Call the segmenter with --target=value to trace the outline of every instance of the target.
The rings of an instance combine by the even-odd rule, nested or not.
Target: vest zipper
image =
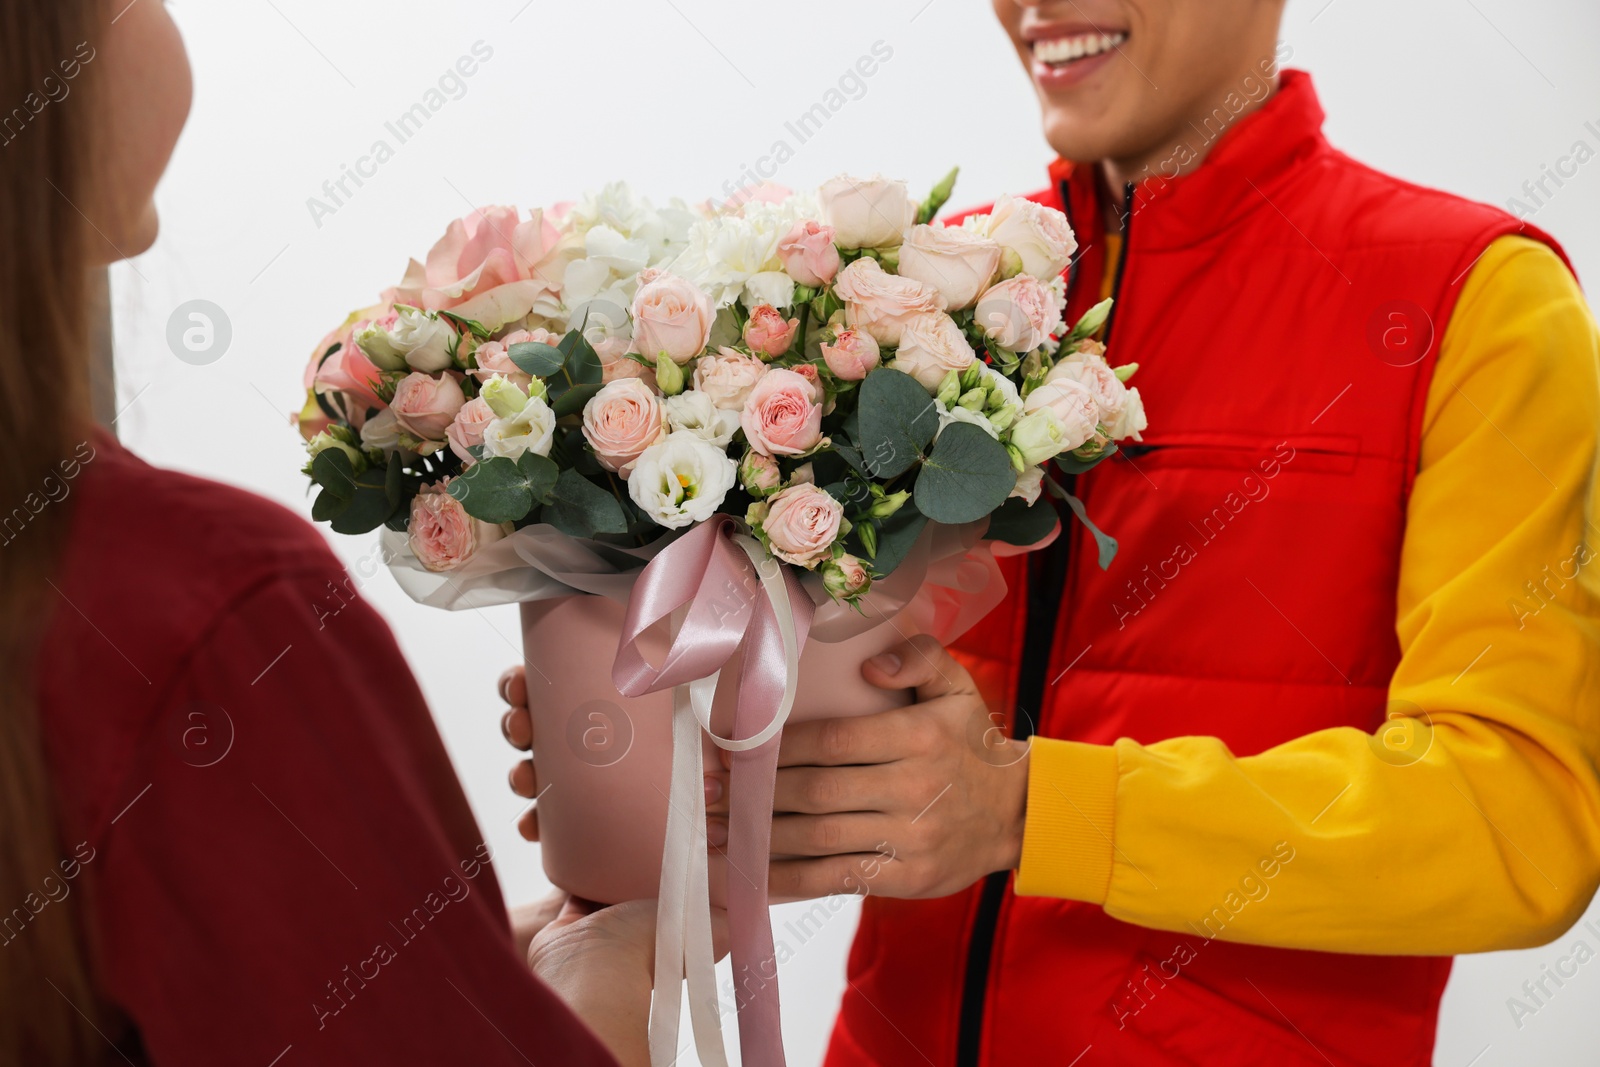
[[[1041,716],[1058,615],[1070,567],[1072,538],[1066,529],[1050,547],[1028,558],[1027,611],[1012,730],[1013,738],[1026,739],[1036,731],[1035,715]],[[959,1009],[956,1067],[979,1067],[990,969],[1002,906],[1011,874],[1003,871],[986,875],[971,927]],[[1135,185],[1126,183],[1123,245],[1113,283],[1113,306],[1103,334],[1108,347],[1120,302],[1122,282],[1130,252]],[[1066,296],[1069,307],[1078,278],[1078,262],[1069,265]],[[1060,195],[1068,221],[1072,225],[1070,191],[1063,181]],[[1077,478],[1066,477],[1064,488],[1073,492]]]

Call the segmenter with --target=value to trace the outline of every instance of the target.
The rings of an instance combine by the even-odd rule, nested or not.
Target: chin
[[[146,208],[128,229],[124,239],[118,241],[116,251],[119,258],[132,259],[146,252],[153,246],[160,234],[160,219],[157,211],[153,204]]]
[[[1078,163],[1093,163],[1108,159],[1115,159],[1124,155],[1128,147],[1114,125],[1101,120],[1089,119],[1062,109],[1050,108],[1047,103],[1044,117],[1043,132],[1052,149],[1063,158]]]

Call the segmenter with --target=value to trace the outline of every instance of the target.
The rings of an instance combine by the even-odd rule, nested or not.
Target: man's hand
[[[861,672],[868,682],[883,689],[917,689],[915,705],[864,717],[793,723],[782,732],[771,851],[779,858],[772,863],[770,885],[775,898],[800,899],[845,892],[868,892],[903,898],[932,898],[960,891],[991,872],[1015,868],[1020,859],[1027,786],[1028,744],[1008,738],[991,717],[969,674],[933,638],[919,636],[864,663]]]

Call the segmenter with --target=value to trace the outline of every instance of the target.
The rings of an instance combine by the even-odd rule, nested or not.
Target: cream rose
[[[830,556],[832,546],[839,533],[843,517],[843,506],[824,490],[812,484],[803,483],[783,489],[768,500],[760,524],[773,555],[782,561],[810,569]]]
[[[603,466],[628,478],[641,454],[666,436],[668,424],[664,405],[654,391],[640,378],[623,378],[604,385],[586,405],[583,414],[583,433]]]
[[[917,209],[904,182],[887,179],[878,174],[867,179],[841,175],[824,183],[818,193],[823,224],[833,227],[835,244],[846,249],[892,247],[899,245],[905,232],[915,221]]]
[[[987,216],[978,216],[973,221],[974,229],[996,241],[1005,251],[1006,274],[1026,273],[1040,279],[1051,279],[1061,274],[1067,267],[1077,249],[1076,238],[1065,215],[1060,211],[1024,198],[1001,196]]]
[[[759,360],[730,348],[723,347],[715,354],[702,357],[695,365],[692,388],[709,396],[717,407],[736,411],[742,409],[752,387],[766,372],[767,366]]]
[[[901,247],[898,271],[899,275],[917,280],[939,292],[950,310],[964,309],[973,305],[994,279],[1000,265],[1001,249],[997,243],[973,231],[943,226],[919,225],[912,229]]]
[[[949,371],[964,372],[975,360],[975,353],[958,326],[949,316],[941,312],[933,312],[914,318],[906,324],[892,367],[915,378],[931,393],[936,393]]]
[[[1091,354],[1082,354],[1059,363],[1047,375],[1046,382],[1072,380],[1084,385],[1094,398],[1099,411],[1099,422],[1110,426],[1119,419],[1128,400],[1129,391],[1103,359]]]
[[[715,315],[709,297],[697,286],[688,280],[669,274],[662,274],[640,285],[633,302],[634,344],[636,351],[653,361],[662,353],[681,366],[701,354],[706,349]]]
[[[652,520],[669,529],[678,529],[709,518],[719,508],[737,480],[737,464],[721,449],[687,433],[675,433],[648,448],[639,456],[628,483],[629,496]]]
[[[876,260],[863,256],[841,271],[835,283],[835,293],[845,304],[846,322],[852,328],[861,329],[872,336],[880,345],[899,346],[905,323],[917,316],[945,309],[944,299],[938,291],[916,280],[887,273]]]
[[[991,287],[978,300],[975,311],[975,322],[998,348],[1014,353],[1032,352],[1063,327],[1061,300],[1055,289],[1030,275],[1023,274]]]

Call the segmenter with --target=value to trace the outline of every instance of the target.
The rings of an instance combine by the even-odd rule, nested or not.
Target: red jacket
[[[1095,743],[1215,735],[1241,756],[1335,725],[1371,731],[1384,719],[1389,679],[1397,662],[1396,586],[1408,495],[1418,460],[1420,425],[1437,345],[1469,269],[1493,239],[1524,229],[1506,213],[1375,173],[1332,148],[1320,133],[1323,116],[1308,75],[1290,70],[1273,100],[1235,126],[1195,172],[1176,180],[1153,178],[1136,188],[1108,341],[1117,363],[1135,362],[1152,427],[1142,442],[1076,480],[1076,492],[1121,549],[1108,571],[1098,569],[1093,541],[1070,520],[1057,549],[1005,563],[1012,595],[956,648],[995,707],[1016,715],[1015,731]],[[1250,946],[1129,926],[1082,902],[1015,896],[1008,875],[996,875],[960,894],[930,902],[869,898],[849,962],[850,981],[827,1061],[831,1067],[871,1064],[992,1065],[1428,1065],[1450,958],[1350,956]],[[1095,170],[1058,163],[1040,200],[1068,211],[1083,251],[1069,272],[1069,323],[1098,300],[1105,245]],[[1162,471],[1159,493],[1145,475]]]

